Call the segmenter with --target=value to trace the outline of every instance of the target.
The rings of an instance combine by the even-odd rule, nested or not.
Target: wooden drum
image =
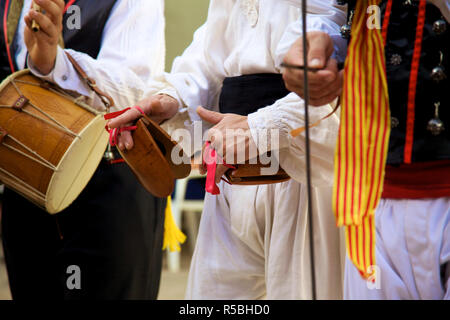
[[[105,122],[103,115],[61,89],[32,75],[27,69],[13,74],[0,84],[0,181],[51,214],[58,213],[70,205],[82,191],[98,167],[108,143],[108,135],[105,129]]]

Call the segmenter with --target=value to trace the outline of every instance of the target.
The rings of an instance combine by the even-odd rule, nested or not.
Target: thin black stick
[[[312,299],[317,300],[316,284],[315,265],[313,225],[312,195],[311,176],[311,170],[310,141],[309,118],[309,92],[308,73],[304,72],[304,89],[305,119],[306,155],[307,188],[308,208],[308,218],[310,250],[312,287]],[[308,70],[307,43],[307,28],[306,24],[307,20],[306,14],[307,4],[307,0],[302,0],[302,5],[303,51],[304,65],[306,70]]]
[[[281,67],[291,69],[306,70],[307,68],[305,66],[295,65],[283,62],[282,64],[281,62]],[[308,71],[312,72],[316,72],[324,69],[322,68],[309,68],[308,67]]]

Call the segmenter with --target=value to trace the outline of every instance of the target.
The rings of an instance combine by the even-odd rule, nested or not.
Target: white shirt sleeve
[[[278,146],[269,145],[269,150],[278,151],[280,165],[294,180],[305,183],[306,175],[305,137],[303,133],[294,139],[289,132],[300,127],[304,127],[304,101],[293,92],[270,106],[258,110],[248,116],[248,122],[253,138],[256,142],[262,131],[266,132],[269,141],[271,141],[270,131],[275,130],[278,134]],[[315,186],[323,186],[332,185],[334,168],[334,153],[339,125],[339,117],[334,113],[332,116],[324,120],[317,126],[310,129],[310,133],[312,164],[312,181]],[[341,61],[345,60],[346,48],[346,41],[340,36],[340,26],[345,23],[346,16],[345,7],[335,5],[330,1],[321,0],[319,1],[311,1],[308,7],[307,30],[322,31],[328,33],[334,39],[336,58]],[[279,65],[285,55],[294,42],[302,35],[302,22],[298,19],[288,27],[277,48],[275,57]],[[330,105],[319,107],[310,107],[310,124],[319,121],[331,113],[334,108]],[[302,1],[291,0],[284,0],[297,5]]]
[[[337,5],[334,0],[318,0],[308,2],[307,13],[307,31],[321,31],[329,34],[334,43],[334,52],[332,57],[342,63],[345,59],[347,46],[347,42],[341,35],[340,30],[341,26],[345,24],[347,19],[346,6]],[[289,26],[286,31],[278,46],[276,54],[276,62],[279,66],[292,45],[298,38],[302,36],[302,27],[303,25],[301,17]],[[295,6],[300,7],[302,1],[298,0],[283,0]]]
[[[258,137],[267,137],[267,141],[277,141],[278,145],[269,145],[268,147],[276,157],[278,152],[278,160],[282,168],[295,180],[299,182],[306,182],[306,172],[305,137],[304,132],[295,138],[290,135],[291,131],[305,125],[304,101],[293,92],[287,96],[279,100],[271,106],[260,109],[256,112],[248,115],[248,122],[253,139],[258,143]],[[310,128],[310,133],[312,173],[312,183],[316,186],[327,186],[332,185],[333,181],[334,159],[334,153],[339,125],[338,112],[325,119],[317,126]],[[309,112],[310,125],[324,118],[332,112],[333,108],[330,104],[322,107],[310,107]],[[272,132],[278,133],[278,139],[271,137]],[[259,150],[261,154],[265,150]]]
[[[210,66],[208,59],[204,54],[205,50],[205,38],[207,31],[206,23],[198,29],[194,34],[193,42],[189,46],[182,54],[174,60],[171,72],[164,75],[165,81],[169,84],[168,87],[160,92],[170,95],[179,101],[180,106],[186,107],[192,121],[200,120],[196,112],[196,107],[201,106],[210,107],[215,104],[212,100],[220,90],[222,85],[222,79],[214,75],[214,72]]]
[[[35,75],[55,83],[65,89],[77,92],[92,99],[92,105],[100,110],[104,109],[102,103],[86,85],[78,75],[63,51],[69,52],[89,76],[95,80],[99,88],[113,97],[117,109],[125,108],[139,101],[143,96],[147,89],[148,84],[152,76],[162,73],[164,68],[165,50],[165,44],[164,31],[165,27],[164,16],[164,0],[120,0],[115,4],[104,30],[101,49],[96,60],[84,53],[68,49],[64,50],[58,47],[56,63],[54,68],[50,74],[44,76],[38,72],[28,58],[28,66]]]

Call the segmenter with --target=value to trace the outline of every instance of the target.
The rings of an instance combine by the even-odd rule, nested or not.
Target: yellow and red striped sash
[[[369,18],[367,11],[368,6],[378,5],[379,0],[357,0],[352,28],[352,38],[349,45],[347,58],[345,63],[343,91],[341,109],[341,121],[335,157],[335,177],[333,197],[333,207],[338,226],[345,226],[346,236],[346,244],[348,256],[363,276],[367,278],[373,275],[375,262],[375,223],[374,214],[382,192],[390,131],[390,117],[383,37],[379,29],[368,27],[367,22]]]

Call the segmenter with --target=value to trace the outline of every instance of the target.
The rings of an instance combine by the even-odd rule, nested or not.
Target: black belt
[[[219,102],[219,108],[221,113],[230,113],[242,115],[247,115],[256,111],[261,108],[271,105],[277,101],[290,93],[286,88],[281,74],[254,74],[235,77],[225,78],[222,89]]]

